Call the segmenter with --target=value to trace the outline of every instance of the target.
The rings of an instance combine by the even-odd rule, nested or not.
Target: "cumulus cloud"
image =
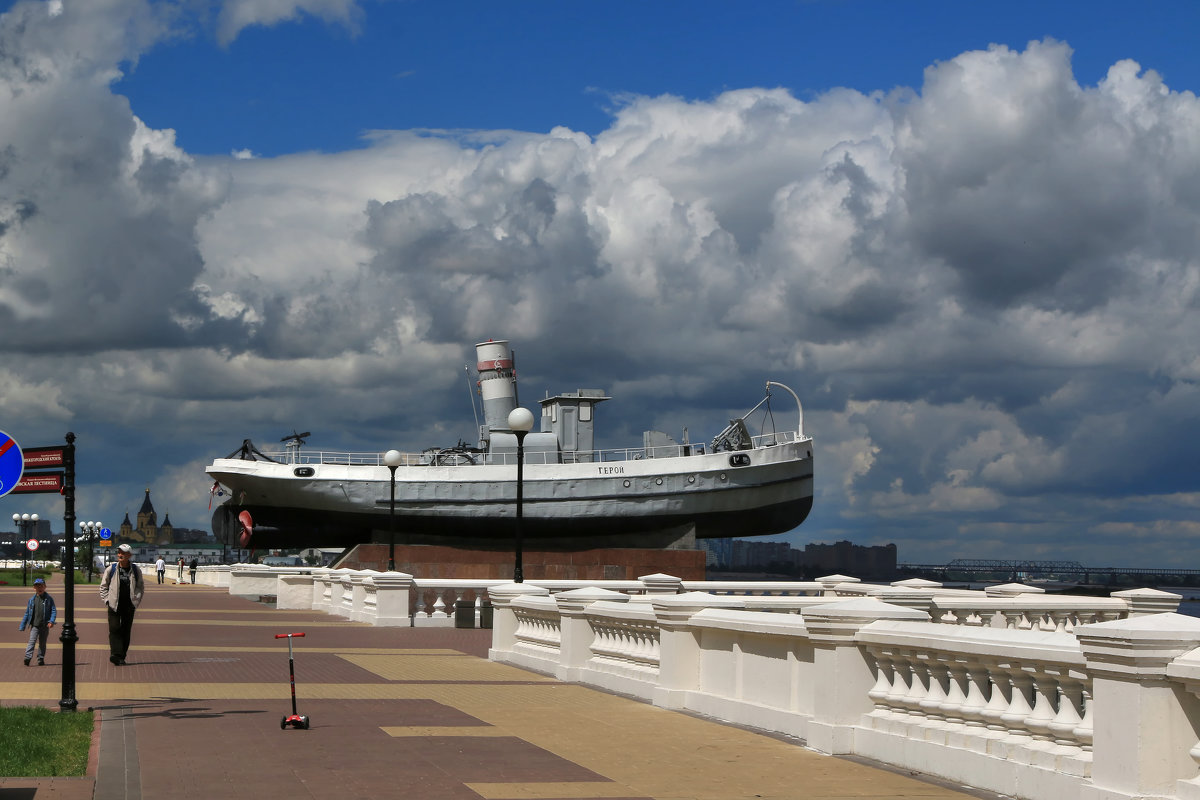
[[[67,418],[113,448],[135,428],[162,460],[163,489],[247,435],[277,437],[294,427],[318,431],[335,447],[421,447],[474,435],[463,369],[475,340],[513,339],[526,397],[581,386],[603,386],[618,397],[601,410],[604,445],[625,444],[649,427],[706,437],[755,402],[764,377],[798,389],[817,445],[817,508],[793,540],[897,541],[902,560],[1049,552],[1092,562],[1130,537],[1158,544],[1145,558],[1167,564],[1200,556],[1188,521],[1196,506],[1197,377],[1200,102],[1132,62],[1118,62],[1095,87],[1075,80],[1068,45],[1052,41],[966,53],[928,67],[922,86],[878,95],[838,89],[803,101],[783,89],[739,88],[703,102],[668,96],[626,98],[605,131],[373,131],[364,148],[344,153],[198,159],[177,146],[173,131],[149,129],[109,86],[120,65],[171,31],[161,13],[129,28],[149,6],[132,0],[104,0],[104,12],[65,0],[59,5],[22,2],[0,18],[0,338],[15,379],[3,399],[29,411],[31,427],[50,436]],[[221,7],[221,38],[304,14],[357,25],[359,6],[345,0],[242,0]],[[201,527],[205,512],[171,504],[175,524]]]

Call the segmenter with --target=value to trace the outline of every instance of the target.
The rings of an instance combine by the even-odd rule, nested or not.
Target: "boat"
[[[348,547],[358,543],[387,541],[491,549],[509,548],[516,534],[546,550],[582,550],[600,547],[670,548],[694,546],[694,539],[782,534],[803,523],[813,503],[813,439],[804,433],[803,408],[797,393],[782,383],[767,380],[764,400],[707,441],[692,443],[685,428],[681,442],[660,431],[644,431],[642,445],[616,450],[594,450],[596,407],[611,398],[599,389],[578,389],[540,399],[540,430],[532,431],[532,413],[518,407],[513,354],[507,340],[490,340],[476,345],[477,389],[483,415],[478,444],[430,448],[418,453],[349,453],[314,450],[307,446],[308,432],[283,437],[283,450],[261,451],[247,438],[239,449],[207,466],[214,496],[229,496],[214,511],[211,528],[221,543],[242,548]],[[790,395],[796,406],[796,428],[775,429],[771,390]],[[526,424],[509,421],[525,415]]]

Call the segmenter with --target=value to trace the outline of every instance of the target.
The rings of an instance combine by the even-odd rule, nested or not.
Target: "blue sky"
[[[510,129],[544,133],[558,125],[595,135],[610,126],[612,109],[624,95],[674,95],[703,101],[731,88],[785,87],[801,98],[839,86],[869,92],[919,86],[926,66],[997,42],[1021,50],[1029,41],[1055,37],[1072,45],[1076,78],[1093,86],[1118,59],[1133,58],[1155,68],[1173,88],[1195,87],[1200,77],[1189,40],[1200,20],[1200,9],[1190,2],[1154,3],[1135,13],[1128,3],[829,1],[765,2],[749,6],[709,0],[689,3],[461,3],[451,13],[443,3],[365,0],[357,25],[332,25],[310,14],[270,27],[250,26],[224,46],[198,25],[188,37],[154,47],[113,88],[128,97],[149,126],[176,129],[181,147],[198,154],[223,154],[246,147],[268,157],[305,150],[337,151],[361,146],[363,132],[376,129]]]
[[[157,509],[179,527],[208,527],[206,464],[250,437],[264,446],[299,428],[325,449],[420,449],[474,437],[462,372],[477,340],[509,338],[519,354],[525,397],[593,385],[615,396],[597,415],[602,446],[638,443],[645,428],[706,439],[759,400],[765,378],[797,389],[816,443],[817,497],[812,517],[786,540],[897,544],[902,561],[1019,557],[1167,566],[1200,560],[1200,414],[1200,190],[1200,75],[1191,41],[1200,13],[1194,3],[889,2],[513,4],[332,0],[11,0],[0,8],[0,428],[27,446],[55,444],[68,429],[80,436],[80,517],[118,523],[150,486]],[[5,507],[61,518],[53,497],[0,498]]]

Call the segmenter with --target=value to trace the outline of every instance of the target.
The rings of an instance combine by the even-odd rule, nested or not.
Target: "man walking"
[[[100,585],[100,597],[107,607],[109,628],[110,662],[119,666],[124,665],[130,642],[134,614],[144,595],[144,582],[140,569],[132,561],[132,548],[127,544],[121,544],[117,550],[117,563],[109,566]]]
[[[165,580],[165,570],[166,566],[165,561],[160,554],[155,565],[157,576],[157,584],[163,584]]]

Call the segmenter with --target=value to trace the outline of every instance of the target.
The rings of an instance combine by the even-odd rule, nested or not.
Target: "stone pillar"
[[[681,578],[660,573],[642,576],[637,579],[645,585],[645,595],[668,595],[677,594],[683,592]]]
[[[512,601],[521,596],[549,596],[549,590],[529,583],[505,583],[489,587],[487,591],[493,607],[493,627],[492,642],[489,652],[489,660],[504,662],[509,661],[516,639],[517,622],[511,606]]]
[[[374,625],[385,627],[411,627],[410,594],[414,579],[412,575],[400,572],[385,572],[370,576],[363,582],[374,588],[376,597]]]
[[[590,646],[593,639],[593,632],[586,615],[586,608],[596,601],[629,602],[630,596],[624,593],[593,587],[587,587],[559,593],[553,596],[559,610],[561,637],[559,663],[556,669],[556,678],[561,681],[579,682],[582,670],[591,656]]]
[[[653,692],[653,703],[664,708],[677,709],[686,707],[688,693],[698,689],[699,676],[700,634],[689,624],[693,614],[707,608],[743,608],[743,598],[711,595],[703,592],[688,592],[683,594],[655,597],[652,602],[660,631],[660,652],[659,681]]]
[[[1134,618],[1080,626],[1074,632],[1093,678],[1092,695],[1094,710],[1092,783],[1081,788],[1080,800],[1121,800],[1174,795],[1177,781],[1195,777],[1197,764],[1188,753],[1198,738],[1187,716],[1188,693],[1183,686],[1168,679],[1167,666],[1176,658],[1200,645],[1200,619],[1172,613],[1159,613]]]
[[[814,653],[814,679],[807,688],[812,692],[811,703],[813,713],[807,727],[807,745],[822,753],[844,754],[853,752],[853,733],[864,715],[873,711],[874,704],[869,694],[877,682],[868,655],[858,645],[854,638],[861,628],[878,620],[930,621],[929,614],[923,611],[888,604],[872,598],[854,598],[806,608],[802,613]]]
[[[1174,612],[1178,610],[1179,603],[1182,599],[1181,595],[1149,588],[1132,589],[1110,593],[1112,597],[1123,599],[1129,607],[1129,618],[1161,613]]]
[[[365,604],[366,590],[363,582],[366,578],[378,575],[378,571],[367,569],[356,571],[350,575],[351,591],[351,601],[349,618],[353,621],[365,621]]]
[[[839,574],[817,577],[816,582],[822,585],[822,596],[836,596],[835,588],[838,584],[847,583],[860,583],[862,579],[854,577]]]
[[[313,578],[311,574],[297,574],[280,575],[277,581],[276,609],[295,609],[312,610],[312,594]]]

